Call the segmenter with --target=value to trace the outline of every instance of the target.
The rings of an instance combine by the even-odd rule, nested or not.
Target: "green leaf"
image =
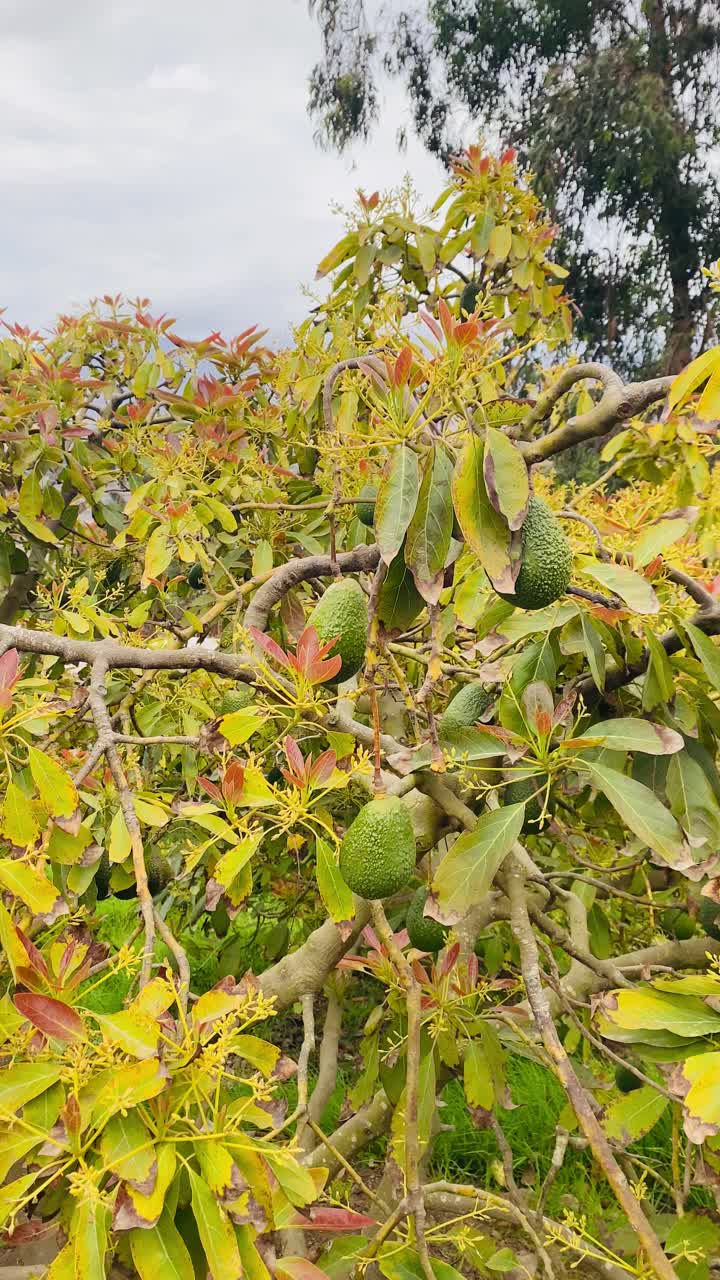
[[[110,825],[108,850],[110,863],[122,863],[130,856],[132,848],[131,838],[122,812],[119,808],[114,815]]]
[[[277,1046],[256,1036],[248,1034],[243,1034],[233,1037],[233,1052],[247,1061],[264,1075],[269,1076],[273,1074],[280,1052]]]
[[[520,834],[525,814],[524,804],[514,804],[483,814],[474,829],[459,836],[440,863],[432,883],[432,891],[437,901],[438,914],[443,923],[452,924],[471,906],[481,901],[488,891],[502,863]]]
[[[606,655],[599,635],[591,617],[583,611],[580,616],[582,631],[588,663],[593,680],[599,691],[604,690],[606,675]]]
[[[405,445],[399,445],[393,452],[385,469],[378,491],[375,509],[375,531],[383,560],[389,565],[400,548],[414,513],[420,489],[420,469],[416,454]]]
[[[643,683],[643,709],[649,711],[660,705],[667,703],[674,695],[674,681],[673,672],[665,649],[649,626],[645,630],[645,637],[649,653],[649,662]]]
[[[714,849],[720,845],[720,807],[708,777],[701,764],[685,750],[673,757],[669,767],[666,782],[666,792],[671,811],[683,828],[694,845],[709,841]]]
[[[18,494],[18,514],[23,517],[37,518],[42,514],[43,500],[41,483],[36,470],[32,469],[25,477],[21,484]]]
[[[409,1247],[398,1248],[396,1243],[382,1245],[378,1255],[379,1272],[389,1280],[427,1280],[418,1253]],[[462,1275],[450,1264],[433,1256],[430,1261],[436,1280],[463,1280]]]
[[[668,1099],[650,1086],[644,1086],[636,1090],[613,1100],[608,1107],[603,1118],[603,1127],[608,1137],[626,1146],[650,1132],[669,1104]]]
[[[720,347],[716,347],[702,353],[688,365],[677,375],[672,384],[668,396],[668,405],[671,410],[679,405],[712,375],[716,368],[720,367]]]
[[[30,865],[11,859],[0,859],[0,883],[23,902],[34,915],[51,915],[60,899],[59,892],[47,877]]]
[[[102,1133],[100,1144],[104,1168],[122,1180],[140,1184],[144,1183],[149,1176],[156,1160],[154,1145],[138,1110],[132,1109],[124,1113],[118,1113],[109,1120]]]
[[[454,508],[466,542],[478,558],[496,589],[500,591],[514,591],[511,555],[511,534],[506,520],[493,507],[487,492],[484,476],[484,444],[474,435],[463,451],[455,467],[452,484]]]
[[[586,560],[580,562],[579,567],[583,574],[592,578],[608,591],[616,595],[634,612],[647,615],[659,613],[659,601],[650,583],[643,577],[625,566]]]
[[[165,826],[170,820],[171,815],[169,811],[160,804],[135,796],[132,801],[138,820],[145,825],[157,828]]]
[[[51,545],[58,545],[58,539],[52,531],[38,519],[26,514],[18,513],[18,519],[23,526],[33,537],[42,542]]]
[[[4,1113],[11,1113],[16,1111],[26,1103],[40,1095],[60,1078],[62,1063],[24,1063],[19,1065],[4,1068],[0,1076],[0,1109]]]
[[[491,235],[495,225],[495,218],[493,212],[489,209],[485,209],[477,218],[471,234],[471,248],[476,257],[481,258],[487,253]]]
[[[281,1151],[277,1149],[272,1150],[268,1149],[263,1153],[287,1199],[298,1207],[311,1203],[317,1197],[317,1188],[309,1170],[303,1167],[290,1153]]]
[[[490,731],[474,727],[454,727],[441,730],[441,743],[445,751],[454,752],[458,760],[476,761],[483,759],[491,759],[503,754],[503,745],[500,739]]]
[[[529,479],[527,465],[521,453],[507,436],[496,428],[487,426],[484,453],[484,478],[487,492],[492,505],[506,520],[511,531],[521,527],[526,515],[529,496]]]
[[[720,1014],[713,1010],[698,997],[686,995],[679,996],[645,987],[640,989],[625,989],[612,992],[602,998],[600,1007],[604,1016],[611,1025],[634,1031],[659,1031],[686,1038],[720,1034]]]
[[[238,1247],[231,1222],[206,1183],[191,1169],[187,1169],[191,1187],[192,1207],[212,1280],[240,1280],[242,1268]]]
[[[239,842],[219,859],[213,871],[213,879],[227,889],[250,860],[257,849],[262,837],[262,832]]]
[[[376,256],[376,249],[372,242],[367,242],[359,248],[355,258],[353,272],[356,279],[360,285],[366,284],[369,278]]]
[[[28,756],[31,773],[42,800],[52,817],[69,817],[73,815],[78,806],[78,796],[74,782],[58,762],[33,746],[29,746]]]
[[[504,261],[509,255],[512,243],[512,227],[508,222],[494,227],[490,235],[488,248],[490,256],[498,262]]]
[[[152,1058],[157,1052],[160,1029],[156,1020],[149,1015],[129,1010],[123,1010],[115,1014],[107,1015],[95,1015],[105,1038],[109,1043],[120,1048],[125,1052],[139,1059]]]
[[[622,773],[595,762],[583,761],[583,765],[591,774],[596,784],[613,806],[626,824],[645,844],[672,864],[685,855],[685,843],[683,833],[677,821],[649,788]]]
[[[416,233],[416,240],[419,259],[423,269],[427,275],[433,270],[436,260],[436,243],[434,235],[426,233]]]
[[[677,1254],[687,1251],[700,1251],[707,1255],[717,1253],[720,1248],[720,1226],[709,1218],[690,1211],[674,1221],[664,1241],[666,1253]]]
[[[149,1229],[134,1229],[129,1232],[129,1241],[134,1265],[141,1280],[195,1280],[195,1272],[189,1252],[169,1213],[165,1208],[156,1226]]]
[[[316,280],[335,270],[345,259],[351,256],[358,243],[356,232],[352,232],[343,237],[328,253],[321,261],[316,268]]]
[[[258,729],[262,727],[265,722],[264,717],[260,715],[251,707],[246,707],[226,715],[221,718],[218,725],[219,731],[231,746],[241,745],[248,741]]]
[[[489,1063],[483,1051],[482,1045],[476,1040],[471,1040],[466,1043],[463,1059],[463,1079],[465,1096],[470,1106],[491,1110],[494,1104],[494,1090],[492,1076]]]
[[[173,557],[173,548],[170,542],[164,525],[156,525],[147,543],[145,554],[143,576],[142,581],[146,586],[150,580],[160,578],[169,566]]]
[[[690,521],[685,518],[673,518],[660,520],[651,526],[641,534],[633,550],[633,561],[636,566],[643,568],[668,547],[685,536],[690,528]]]
[[[93,1104],[93,1114],[96,1119],[102,1118],[106,1121],[113,1115],[120,1111],[129,1110],[141,1102],[157,1096],[165,1089],[168,1081],[167,1073],[158,1059],[153,1058],[126,1066],[121,1066],[113,1070],[98,1091]]]
[[[418,591],[428,603],[437,603],[442,590],[444,569],[450,545],[453,522],[453,502],[451,488],[452,466],[444,449],[434,446],[426,457],[416,509],[408,527],[405,548],[405,560],[413,575]]]
[[[616,750],[638,751],[651,755],[670,755],[683,749],[683,738],[679,733],[662,725],[639,719],[628,717],[621,717],[616,719],[598,722],[584,730],[584,737],[602,738],[604,747]]]
[[[329,844],[318,836],[315,842],[317,864],[316,873],[319,892],[323,902],[332,920],[338,923],[351,920],[355,913],[353,894],[342,877],[337,858]]]
[[[33,1171],[5,1184],[0,1190],[0,1228],[13,1226],[15,1217],[21,1212],[29,1192],[38,1176],[38,1171]]]
[[[26,848],[35,844],[40,834],[40,828],[34,816],[28,796],[12,781],[8,784],[5,794],[0,821],[0,831],[11,844],[19,848]]]
[[[74,1243],[75,1272],[77,1280],[105,1280],[105,1256],[108,1248],[109,1210],[105,1204],[97,1198],[80,1201],[71,1225],[71,1238]]]
[[[720,691],[720,647],[716,646],[708,636],[692,623],[684,622],[683,627],[689,636],[696,654],[703,667],[706,675],[715,689]]]

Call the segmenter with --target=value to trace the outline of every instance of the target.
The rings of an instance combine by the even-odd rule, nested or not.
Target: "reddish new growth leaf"
[[[82,1020],[77,1012],[69,1006],[58,1000],[48,996],[30,993],[17,993],[14,998],[14,1004],[20,1014],[27,1019],[48,1037],[70,1043],[83,1037],[84,1030]]]
[[[222,804],[223,796],[220,787],[209,779],[203,776],[199,776],[197,780],[199,785],[212,800],[218,804]]]
[[[298,744],[294,738],[287,736],[284,741],[284,750],[290,768],[281,770],[284,777],[290,784],[303,790],[315,786],[322,786],[331,776],[336,764],[336,753],[331,750],[324,751],[314,762],[312,755],[304,758]]]
[[[500,155],[500,165],[512,164],[516,160],[517,152],[513,147],[509,147]]]
[[[341,655],[327,656],[336,643],[337,636],[321,646],[314,626],[305,628],[298,640],[295,653],[283,650],[276,641],[255,627],[249,627],[250,633],[257,644],[275,661],[281,666],[291,670],[302,676],[312,685],[324,683],[337,675],[342,664]]]
[[[412,365],[412,350],[407,344],[399,354],[395,363],[393,374],[394,385],[399,388],[407,384]]]
[[[319,1206],[309,1208],[303,1213],[297,1212],[289,1223],[290,1227],[299,1227],[326,1232],[360,1232],[364,1230],[371,1230],[377,1227],[377,1221],[365,1215],[349,1209]]]
[[[9,649],[0,659],[0,709],[5,710],[12,705],[12,691],[19,679],[19,658],[17,649]]]
[[[288,656],[274,639],[258,629],[258,628],[250,626],[249,631],[253,639],[266,654],[284,668],[288,668],[290,664]]]
[[[224,797],[230,805],[236,804],[240,799],[244,788],[245,772],[243,767],[238,760],[232,760],[226,768],[222,785],[222,792]]]
[[[46,963],[41,953],[29,937],[16,925],[14,925],[15,935],[25,951],[28,958],[31,971],[39,977],[49,981],[50,977],[49,971]]]
[[[444,332],[446,339],[450,340],[454,337],[455,329],[455,321],[446,302],[441,298],[438,305],[438,313],[443,332]]]

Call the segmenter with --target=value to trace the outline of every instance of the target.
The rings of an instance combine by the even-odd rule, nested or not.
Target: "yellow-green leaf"
[[[75,784],[60,764],[45,753],[30,745],[28,752],[29,763],[33,779],[44,802],[52,817],[70,817],[78,807],[78,797]]]
[[[172,561],[173,555],[173,550],[164,525],[157,525],[150,536],[146,547],[144,563],[143,580],[143,586],[151,580],[160,578]]]
[[[473,905],[481,901],[489,890],[496,874],[520,833],[525,815],[525,806],[521,803],[511,805],[483,814],[472,831],[467,831],[458,837],[440,863],[432,883],[432,891],[437,903],[437,915],[445,923],[452,924]]]
[[[46,876],[28,864],[10,859],[0,859],[0,884],[17,897],[36,915],[48,915],[52,913],[60,897],[59,892]]]
[[[316,872],[318,887],[323,903],[332,919],[338,923],[352,919],[355,912],[353,895],[341,875],[337,858],[327,842],[319,837],[316,840]]]
[[[527,465],[520,451],[504,433],[496,428],[487,426],[484,453],[484,477],[487,493],[493,507],[505,518],[510,529],[515,531],[521,527],[526,515],[529,496],[529,479]]]
[[[251,707],[247,707],[223,716],[219,721],[218,730],[231,746],[241,745],[250,739],[265,722],[264,717],[260,715]]]
[[[25,848],[34,845],[40,833],[40,829],[32,810],[29,798],[12,780],[7,787],[3,803],[0,827],[2,834],[11,844],[20,848]]]
[[[164,1210],[157,1224],[149,1229],[134,1229],[129,1232],[129,1241],[134,1265],[141,1280],[195,1280],[195,1272],[191,1257],[170,1213]]]
[[[511,533],[506,520],[491,504],[484,478],[484,443],[474,435],[463,451],[455,467],[452,485],[454,508],[466,542],[477,557],[497,590],[512,592],[514,588],[511,552]]]
[[[242,1268],[239,1252],[232,1224],[208,1186],[192,1169],[188,1169],[191,1191],[192,1207],[209,1272],[213,1280],[240,1280]]]
[[[603,1119],[603,1127],[608,1137],[626,1146],[642,1137],[652,1129],[669,1104],[668,1099],[650,1086],[644,1086],[616,1099],[608,1106]]]
[[[110,862],[115,863],[122,863],[130,856],[132,845],[131,838],[122,812],[119,808],[113,817],[110,826],[108,851]]]
[[[130,1010],[124,1010],[112,1015],[95,1015],[105,1038],[108,1042],[119,1047],[125,1052],[139,1059],[152,1058],[157,1051],[159,1036],[159,1028],[157,1023],[150,1015]]]

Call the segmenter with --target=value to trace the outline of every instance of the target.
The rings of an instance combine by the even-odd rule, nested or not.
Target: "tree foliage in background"
[[[716,150],[720,137],[720,25],[716,4],[691,1],[563,0],[527,4],[514,0],[442,0],[414,5],[366,6],[362,0],[316,0],[312,6],[323,35],[323,56],[311,75],[309,105],[322,144],[340,149],[370,135],[380,115],[382,76],[400,78],[408,98],[414,130],[432,153],[447,161],[470,129],[492,130],[515,145],[536,176],[537,188],[561,227],[561,257],[570,271],[570,293],[582,312],[578,332],[591,357],[608,357],[619,369],[680,369],[698,345],[712,338],[715,311],[700,267],[720,254],[720,191]]]
[[[350,1280],[375,1265],[387,1280],[445,1280],[502,1274],[707,1280],[717,1254],[720,837],[720,495],[711,481],[720,412],[720,349],[706,350],[678,376],[628,383],[602,364],[548,363],[569,334],[570,306],[547,219],[508,151],[498,158],[470,148],[428,216],[419,216],[409,191],[361,197],[318,271],[330,287],[283,352],[269,351],[258,331],[188,341],[144,299],[105,298],[44,334],[8,323],[0,343],[0,945],[0,1227],[3,1246],[55,1241],[46,1280],[173,1276],[173,1280]],[[416,866],[382,902],[355,895],[344,840],[356,817],[388,812]],[[518,1062],[554,1078],[564,1100],[543,1166],[522,1170],[507,1134]],[[437,1157],[453,1098],[456,1124],[497,1144],[493,1176],[478,1180],[465,1166],[451,1182]],[[569,447],[613,432],[599,483],[560,485],[552,466]],[[518,607],[536,513],[552,534],[531,573],[556,572],[544,608]],[[588,1179],[608,1185],[595,1215],[570,1206],[554,1186],[565,1164],[584,1160]],[[325,591],[353,594],[351,644],[338,654]],[[394,838],[368,850],[375,871],[393,872]],[[672,1130],[665,1156],[641,1145],[663,1123]],[[342,659],[356,674],[338,686]]]

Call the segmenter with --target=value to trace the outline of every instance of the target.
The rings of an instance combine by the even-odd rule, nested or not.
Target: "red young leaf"
[[[265,652],[282,666],[287,668],[289,664],[288,656],[281,648],[276,641],[255,627],[251,626],[249,632],[254,640]]]
[[[217,784],[203,776],[199,776],[197,780],[202,789],[215,801],[221,805],[223,797],[221,791]]]
[[[24,949],[28,957],[32,970],[39,975],[46,979],[49,979],[49,971],[46,963],[42,955],[36,946],[18,926],[14,925],[15,932],[18,940]]]
[[[70,1043],[83,1037],[84,1029],[82,1020],[76,1011],[59,1000],[43,995],[28,993],[17,993],[14,997],[14,1003],[18,1011],[48,1037]]]
[[[12,700],[11,692],[19,677],[18,665],[19,661],[17,649],[10,649],[0,657],[0,708],[5,709],[10,707]]]
[[[407,383],[412,364],[412,350],[407,344],[399,354],[395,363],[394,374],[394,382],[396,387],[402,387]]]
[[[240,799],[244,788],[245,770],[238,760],[232,760],[226,769],[223,780],[222,789],[223,796],[231,804],[237,803]]]
[[[431,315],[425,311],[420,311],[420,318],[427,326],[438,340],[442,340],[442,331],[440,327]]]
[[[438,306],[438,312],[443,331],[447,339],[452,339],[455,332],[455,321],[444,299],[440,299]]]
[[[60,1116],[64,1124],[68,1135],[77,1135],[81,1132],[82,1123],[80,1107],[76,1096],[73,1092],[68,1098],[65,1105],[60,1112]]]
[[[304,758],[298,744],[292,736],[288,735],[284,740],[283,747],[291,770],[304,779],[306,771]]]
[[[336,753],[331,750],[327,750],[320,755],[312,765],[309,775],[309,780],[318,785],[320,785],[329,779],[333,772],[336,762]]]
[[[460,943],[455,943],[446,950],[438,966],[438,976],[442,977],[450,973],[457,963],[460,947]]]
[[[513,147],[509,147],[500,155],[500,164],[503,165],[511,163],[515,160],[517,153]]]
[[[307,1259],[302,1257],[284,1257],[277,1260],[274,1267],[275,1275],[283,1280],[327,1280],[327,1274]]]
[[[463,347],[471,344],[477,336],[479,331],[479,325],[477,320],[471,319],[457,325],[454,335],[456,341]]]
[[[298,1212],[292,1219],[288,1226],[330,1232],[342,1232],[347,1231],[360,1232],[364,1230],[371,1230],[377,1227],[377,1221],[365,1215],[349,1209],[321,1206],[308,1208],[304,1214]]]

